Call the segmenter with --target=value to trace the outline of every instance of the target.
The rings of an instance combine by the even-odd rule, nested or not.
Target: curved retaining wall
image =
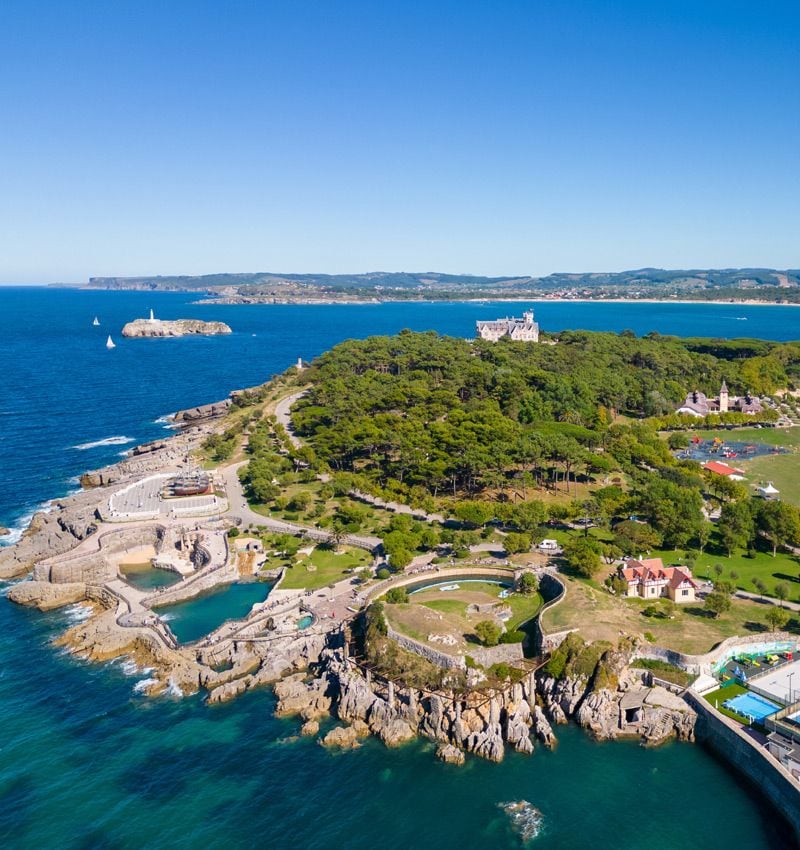
[[[774,632],[750,637],[734,636],[723,641],[709,652],[701,655],[691,655],[655,645],[639,647],[632,658],[640,658],[662,660],[679,667],[695,675],[705,674],[709,675],[741,651],[764,653],[774,651],[783,651],[797,646],[797,637],[785,632]]]
[[[365,594],[365,602],[369,603],[378,599],[391,589],[395,587],[406,587],[416,584],[421,584],[445,582],[452,578],[478,578],[484,578],[503,579],[511,584],[514,583],[515,575],[513,570],[490,567],[462,567],[443,569],[439,571],[432,571],[427,574],[418,574],[397,576],[386,579],[373,587]]]
[[[570,632],[577,631],[576,628],[561,630],[557,632],[548,632],[542,620],[545,613],[564,599],[566,595],[566,586],[554,573],[546,571],[539,574],[539,591],[545,602],[534,621],[534,648],[537,655],[543,655],[556,649],[563,641]]]

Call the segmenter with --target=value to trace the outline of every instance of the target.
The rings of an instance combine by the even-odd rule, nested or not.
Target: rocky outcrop
[[[332,702],[326,692],[327,682],[323,679],[315,679],[307,683],[303,673],[298,673],[276,682],[274,690],[278,701],[275,711],[276,716],[284,716],[299,715],[305,720],[319,719],[329,714]]]
[[[538,740],[547,747],[551,749],[555,746],[556,739],[551,726],[546,717],[541,707],[535,704],[532,709],[532,731]]]
[[[451,744],[440,744],[436,750],[436,758],[448,764],[463,765],[465,761],[465,756],[463,751]]]
[[[172,420],[176,425],[185,426],[199,424],[206,421],[219,418],[225,415],[230,408],[232,402],[228,399],[225,400],[188,409],[178,411],[172,416]]]
[[[42,611],[50,610],[85,600],[87,591],[85,583],[73,583],[55,584],[39,581],[23,581],[11,588],[8,594],[8,598],[15,603],[29,607],[35,607]]]
[[[328,732],[320,742],[325,747],[344,749],[352,749],[359,746],[358,736],[355,729],[349,725],[344,727],[335,727]]]
[[[92,661],[105,661],[127,655],[142,668],[153,668],[153,682],[146,693],[156,694],[169,689],[177,689],[186,694],[198,691],[201,668],[193,659],[188,651],[174,650],[165,645],[151,629],[143,627],[121,628],[116,621],[116,610],[109,609],[70,629],[55,641],[56,646],[63,646],[78,655]]]
[[[138,319],[124,325],[122,332],[122,337],[135,338],[152,337],[156,338],[171,337],[179,337],[189,335],[212,335],[229,334],[233,332],[227,324],[217,321],[206,321],[190,319],[167,320],[151,319]]]
[[[23,575],[29,571],[38,560],[67,552],[97,530],[96,499],[82,492],[67,499],[54,501],[47,512],[42,511],[34,515],[27,530],[14,546],[0,549],[0,580]]]
[[[565,724],[585,694],[588,684],[588,680],[584,678],[566,678],[559,680],[546,676],[538,682],[538,689],[548,716],[555,724]]]
[[[320,726],[318,721],[314,720],[309,720],[304,723],[300,730],[300,734],[303,736],[312,737],[318,735]]]

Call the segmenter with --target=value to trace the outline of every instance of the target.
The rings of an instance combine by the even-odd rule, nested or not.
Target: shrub
[[[386,579],[390,577],[390,572],[387,567],[383,567],[378,570],[376,574],[378,579]]]
[[[533,593],[538,590],[539,582],[537,577],[534,573],[528,572],[524,572],[520,578],[519,585],[519,590],[523,593]]]
[[[391,604],[408,603],[408,593],[405,587],[394,587],[389,590],[386,595],[386,601]]]
[[[523,631],[518,630],[514,630],[509,632],[505,632],[500,636],[499,643],[504,644],[512,644],[524,642],[526,635]]]
[[[475,627],[475,632],[478,637],[485,646],[496,646],[499,642],[502,632],[501,627],[495,622],[491,620],[485,620],[477,623]]]
[[[228,531],[227,534],[229,538],[235,538],[239,536],[240,532],[238,528],[238,527],[233,526],[235,527],[231,527]]]
[[[652,643],[656,643],[656,638],[651,632],[647,631],[644,634],[645,639],[649,642]]]

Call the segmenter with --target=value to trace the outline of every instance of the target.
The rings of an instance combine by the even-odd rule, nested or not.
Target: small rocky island
[[[137,319],[128,323],[123,327],[122,334],[125,337],[135,338],[140,337],[177,337],[189,335],[216,335],[233,333],[229,325],[219,321],[205,321],[193,319],[163,320],[155,319],[152,309],[148,319]]]

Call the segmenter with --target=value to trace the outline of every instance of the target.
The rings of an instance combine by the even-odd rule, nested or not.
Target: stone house
[[[763,408],[759,398],[748,393],[743,396],[730,396],[726,383],[723,381],[718,396],[714,397],[709,397],[697,390],[688,393],[685,399],[676,409],[676,413],[702,417],[712,413],[738,412],[752,415],[762,412]]]

